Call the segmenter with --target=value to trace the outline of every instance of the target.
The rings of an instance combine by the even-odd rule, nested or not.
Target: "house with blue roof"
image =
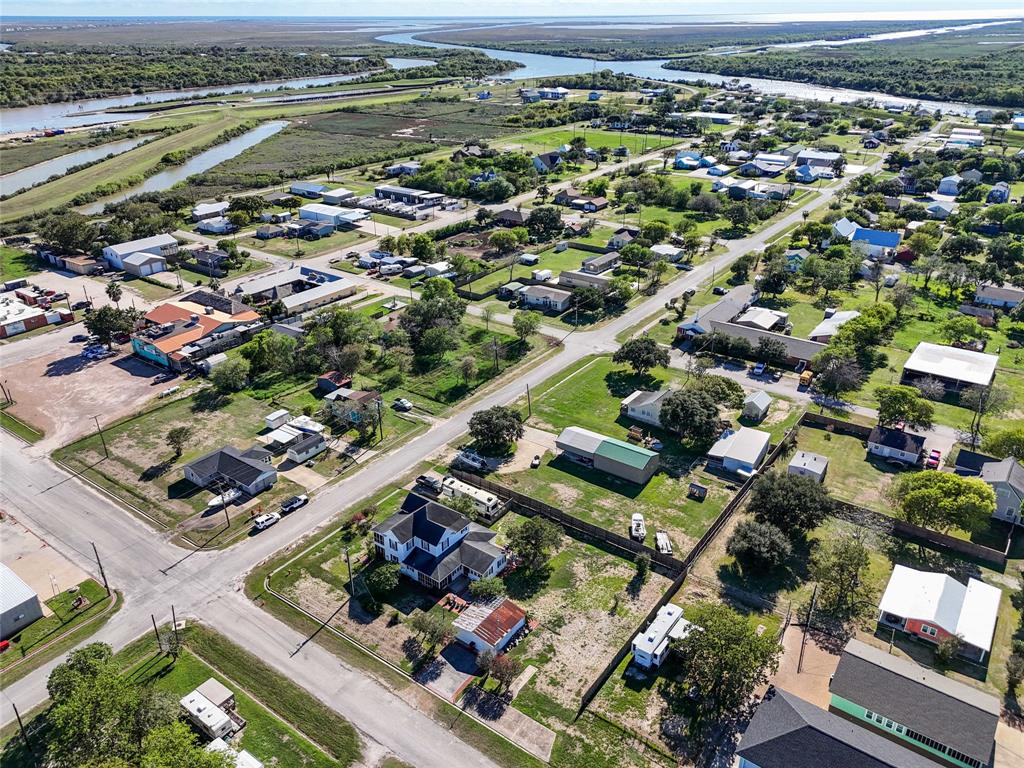
[[[794,171],[794,181],[802,183],[812,183],[821,179],[829,179],[834,178],[834,173],[830,170],[826,168],[810,166],[811,165],[799,165]]]
[[[851,240],[854,247],[858,252],[864,253],[871,258],[880,258],[894,250],[900,245],[901,237],[900,232],[867,229],[858,227]]]
[[[684,169],[689,170],[697,168],[700,164],[701,156],[700,152],[692,150],[679,150],[675,156],[673,167],[679,170]]]
[[[309,199],[315,199],[321,197],[323,193],[329,190],[329,187],[325,185],[309,182],[298,181],[291,184],[288,191],[293,195],[300,196]]]

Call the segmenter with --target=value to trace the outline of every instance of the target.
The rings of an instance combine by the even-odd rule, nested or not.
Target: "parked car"
[[[925,463],[926,467],[930,469],[939,469],[941,465],[941,460],[942,456],[941,451],[934,449],[930,451]]]
[[[254,529],[259,531],[268,528],[281,520],[281,515],[276,512],[271,512],[256,517],[253,522]]]
[[[281,514],[289,514],[307,504],[309,499],[307,495],[303,494],[290,497],[281,503]]]
[[[531,461],[530,467],[533,469],[539,468],[541,461],[541,455],[537,454],[539,455],[535,455]]]
[[[72,310],[80,310],[92,307],[92,302],[87,300],[82,300],[72,304]]]
[[[413,403],[405,398],[396,398],[393,405],[394,409],[400,411],[409,411],[413,409]]]
[[[713,289],[713,294],[720,296],[724,295],[728,292],[727,289],[722,286],[715,286]]]
[[[436,493],[440,493],[442,486],[442,481],[438,478],[425,475],[421,475],[416,478],[416,483]]]
[[[83,343],[87,341],[89,335],[79,333],[74,335],[71,339],[71,343]]]
[[[477,455],[471,452],[462,451],[457,454],[453,461],[453,465],[467,468],[473,470],[480,471],[487,468],[486,461]]]
[[[755,364],[752,370],[753,376],[760,376],[764,374],[767,367],[765,363],[761,362]]]

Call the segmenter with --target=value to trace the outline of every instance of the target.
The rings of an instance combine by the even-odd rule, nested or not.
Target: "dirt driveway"
[[[778,671],[771,683],[827,710],[830,701],[829,682],[839,662],[841,649],[834,641],[821,643],[816,641],[814,633],[809,634],[805,645],[803,663],[801,672],[797,673],[803,629],[791,624],[783,637],[783,653],[781,657]]]
[[[543,456],[547,451],[553,454],[557,452],[555,444],[556,435],[536,428],[527,426],[524,433],[524,437],[518,441],[516,451],[510,460],[500,465],[497,470],[497,474],[506,474],[518,472],[528,469],[532,460],[535,455]]]
[[[89,361],[81,355],[79,345],[68,345],[39,356],[18,362],[15,368],[6,370],[7,386],[12,389],[16,405],[10,408],[11,414],[44,431],[45,436],[34,448],[47,453],[96,429],[92,416],[97,416],[103,425],[137,411],[160,391],[180,381],[158,382],[153,380],[163,371],[129,354],[123,354],[100,361]]]

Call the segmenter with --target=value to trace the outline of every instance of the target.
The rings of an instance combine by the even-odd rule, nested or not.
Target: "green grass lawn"
[[[825,483],[835,497],[886,514],[892,514],[891,504],[884,498],[885,491],[901,472],[881,459],[868,454],[864,441],[855,437],[830,433],[826,431],[805,426],[800,430],[798,444],[800,449],[826,456],[829,460]]]
[[[5,281],[28,277],[41,271],[39,267],[39,263],[35,255],[20,249],[8,246],[0,246],[0,280]]]
[[[267,240],[262,240],[252,237],[243,238],[238,241],[240,248],[246,248],[282,256],[291,257],[295,255],[298,249],[301,253],[301,257],[310,257],[319,255],[335,249],[344,248],[368,240],[371,236],[359,230],[350,230],[341,232],[336,232],[330,236],[312,241],[291,239],[280,237]]]
[[[124,286],[139,293],[144,298],[153,302],[161,302],[166,300],[177,293],[176,280],[174,287],[163,283],[155,278],[145,279],[125,274],[121,281]],[[199,275],[206,282],[209,278],[204,275]],[[183,270],[183,275],[187,274]]]
[[[647,136],[632,133],[590,128],[583,123],[574,130],[570,127],[544,129],[510,136],[501,141],[502,144],[522,144],[525,149],[538,153],[551,151],[560,146],[571,142],[574,137],[583,137],[591,148],[607,147],[613,149],[619,146],[625,146],[630,150],[631,156],[678,144],[680,139],[664,136],[651,135]],[[619,161],[619,158],[610,158],[611,161]]]
[[[0,678],[4,685],[9,685],[18,679],[65,650],[70,643],[78,642],[101,627],[113,612],[102,619],[86,625],[86,623],[99,616],[107,609],[111,601],[102,585],[91,579],[79,583],[75,592],[66,589],[45,602],[52,614],[43,617],[8,639],[11,645],[0,657]],[[75,609],[72,602],[79,596],[86,598],[87,603],[83,608]],[[4,672],[10,667],[26,658],[31,658],[9,672]]]

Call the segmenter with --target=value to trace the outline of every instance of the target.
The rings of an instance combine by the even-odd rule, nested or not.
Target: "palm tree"
[[[106,285],[105,292],[108,298],[119,308],[119,302],[123,295],[123,291],[119,283],[111,281]]]

